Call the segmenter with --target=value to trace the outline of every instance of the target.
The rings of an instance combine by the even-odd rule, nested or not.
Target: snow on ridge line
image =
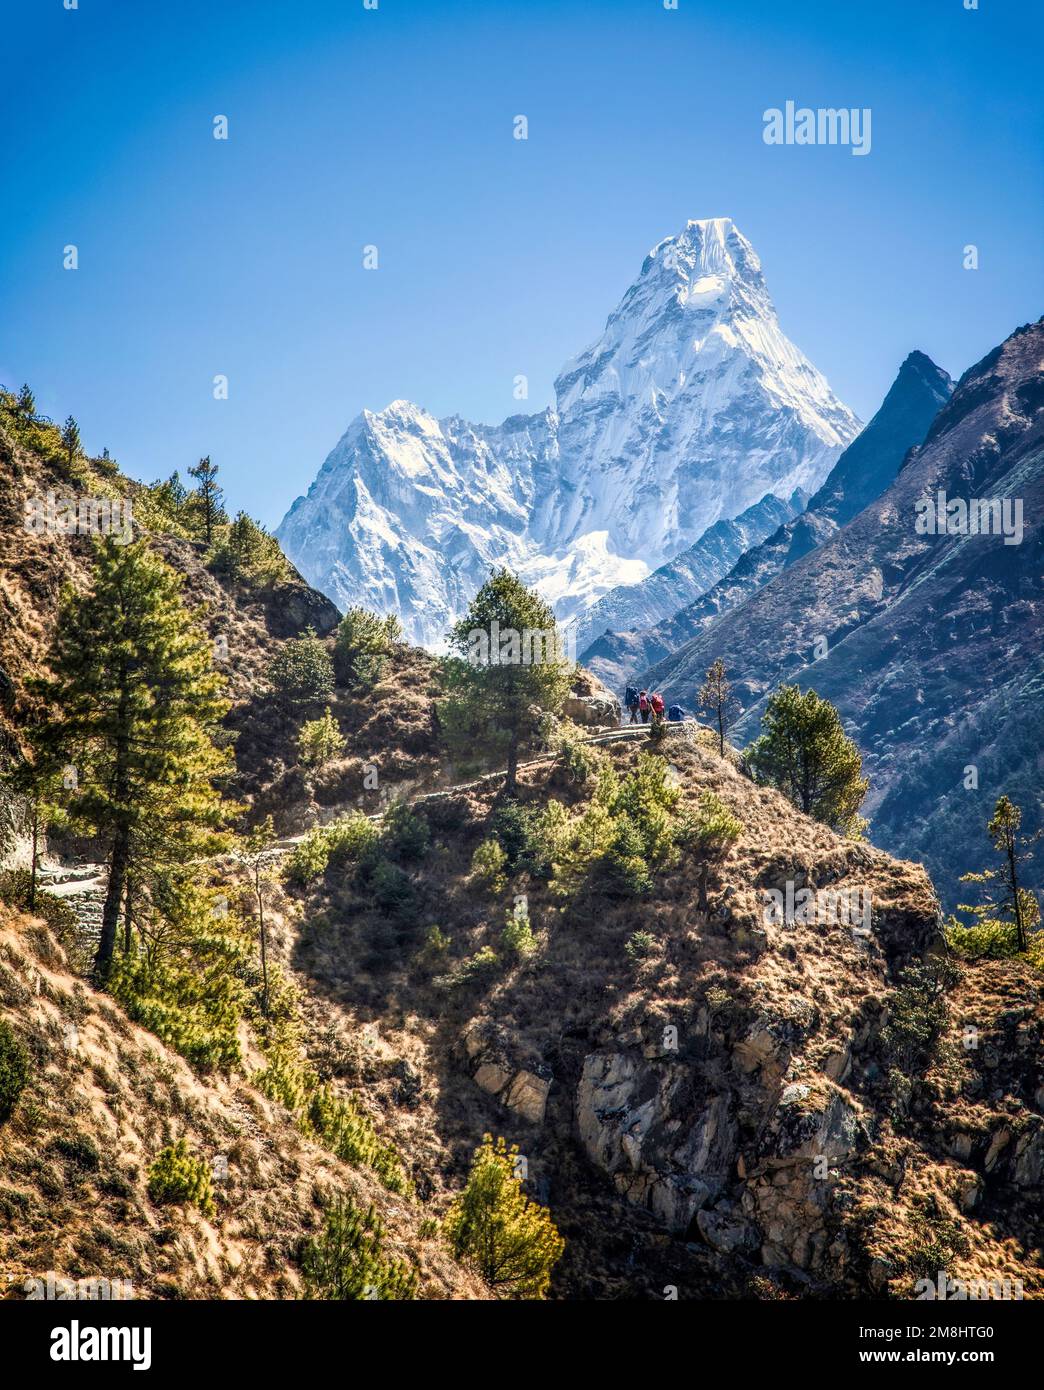
[[[656,244],[594,343],[565,365],[556,380],[556,406],[532,415],[513,415],[498,426],[473,424],[454,414],[440,420],[413,402],[397,399],[378,412],[364,411],[352,421],[323,464],[306,497],[295,501],[276,534],[304,576],[343,607],[352,602],[400,614],[408,638],[429,645],[458,616],[493,564],[508,563],[547,597],[562,620],[577,617],[615,586],[637,582],[695,542],[716,520],[736,517],[769,492],[815,491],[860,424],[813,365],[781,332],[755,251],[729,218],[689,220],[681,232]]]

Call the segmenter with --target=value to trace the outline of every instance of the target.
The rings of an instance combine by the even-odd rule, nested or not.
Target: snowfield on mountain
[[[437,648],[492,564],[506,564],[554,604],[559,621],[577,618],[613,588],[637,582],[695,543],[715,521],[733,519],[771,493],[786,503],[797,489],[814,493],[861,425],[816,369],[781,332],[756,252],[729,218],[693,221],[655,246],[594,344],[564,366],[555,383],[556,406],[537,414],[513,416],[498,426],[472,424],[456,415],[440,421],[407,400],[356,417],[328,456],[306,496],[297,498],[276,532],[285,551],[304,576],[342,607],[356,603],[401,616],[408,639]]]

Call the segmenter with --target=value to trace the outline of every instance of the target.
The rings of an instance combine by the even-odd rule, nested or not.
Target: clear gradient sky
[[[77,416],[88,449],[108,448],[129,474],[154,479],[209,453],[221,469],[229,503],[275,525],[355,414],[404,396],[435,412],[494,422],[521,409],[511,392],[516,373],[529,376],[531,410],[552,402],[552,380],[564,361],[595,337],[651,245],[692,217],[731,216],[758,250],[784,329],[864,420],[876,409],[903,356],[916,346],[956,375],[1044,307],[1041,60],[1044,6],[1032,0],[888,0],[681,0],[672,12],[656,0],[381,0],[375,12],[358,0],[80,0],[73,11],[57,0],[5,4],[0,80],[4,146],[0,235],[0,383],[31,382],[43,413]],[[786,102],[872,108],[872,152],[764,145],[762,112]],[[363,270],[362,247],[379,246],[380,271]],[[980,270],[962,269],[962,247],[979,246]],[[65,244],[79,246],[80,269],[61,269]],[[214,374],[229,376],[229,400],[212,399]],[[212,139],[214,115],[229,117],[229,141]],[[529,141],[511,138],[515,115],[528,116]]]

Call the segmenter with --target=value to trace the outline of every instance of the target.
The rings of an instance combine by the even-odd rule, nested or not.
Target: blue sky
[[[57,418],[73,412],[92,451],[106,446],[130,474],[151,480],[209,453],[220,466],[229,501],[274,526],[355,414],[404,396],[436,412],[493,422],[519,410],[512,380],[528,375],[530,410],[549,404],[558,368],[596,336],[651,245],[693,217],[730,215],[758,249],[783,328],[864,420],[874,411],[905,353],[919,347],[956,375],[1043,307],[1040,58],[1044,21],[1037,0],[983,0],[970,12],[961,0],[713,0],[598,0],[380,0],[376,12],[357,0],[178,0],[178,4],[44,0],[9,8],[5,20],[3,221],[0,233],[0,382],[34,384],[40,409]],[[871,107],[873,147],[862,159],[841,148],[765,146],[761,113],[790,99],[804,105]],[[962,269],[962,247],[979,246],[980,270]],[[78,245],[80,269],[62,270],[62,247]],[[363,270],[362,247],[379,246],[380,270]],[[214,115],[229,117],[229,141],[212,139]],[[528,116],[529,141],[511,138],[515,115]],[[212,399],[216,373],[229,377],[229,400]]]

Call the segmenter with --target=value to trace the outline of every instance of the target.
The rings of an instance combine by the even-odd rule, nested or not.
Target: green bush
[[[624,817],[616,817],[613,822],[612,835],[601,865],[601,882],[604,890],[612,896],[627,898],[637,898],[649,892],[653,882],[644,844],[638,826]]]
[[[361,1110],[353,1097],[342,1098],[336,1095],[326,1086],[313,1091],[307,1105],[306,1112],[307,1123],[324,1145],[340,1158],[356,1166],[365,1166],[373,1170],[387,1190],[406,1195],[413,1189],[394,1144],[381,1140],[370,1117]]]
[[[387,1257],[383,1250],[383,1229],[372,1205],[362,1214],[349,1198],[339,1197],[325,1212],[325,1229],[318,1239],[309,1239],[302,1248],[300,1262],[305,1278],[306,1298],[327,1301],[349,1301],[372,1299],[403,1301],[416,1298],[417,1276],[408,1263]]]
[[[327,826],[314,829],[294,850],[288,860],[285,872],[287,879],[302,886],[307,886],[322,876],[331,863],[336,867],[365,862],[376,847],[380,834],[379,828],[361,812],[354,811],[337,819]]]
[[[518,905],[507,915],[506,924],[501,937],[502,943],[506,951],[518,958],[524,958],[532,954],[536,947],[536,942],[529,918],[528,908],[523,905]]]
[[[550,1281],[551,1272],[565,1247],[547,1209],[530,1200],[523,1192],[515,1167],[517,1146],[508,1149],[502,1137],[494,1143],[489,1134],[476,1152],[467,1185],[452,1205],[442,1227],[454,1257],[476,1270],[498,1296],[528,1299],[543,1299]]]
[[[959,978],[959,968],[944,957],[930,957],[922,962],[913,962],[903,969],[896,989],[889,1000],[887,1020],[881,1034],[889,1066],[889,1080],[895,1094],[908,1093],[912,1079],[923,1077],[938,1056],[946,1030],[948,1015],[946,993]]]
[[[6,1021],[0,1020],[0,1125],[10,1118],[28,1081],[30,1072],[30,1058],[27,1049],[15,1035]]]
[[[428,823],[423,814],[406,802],[401,800],[393,803],[384,814],[381,831],[381,846],[385,853],[391,857],[406,862],[415,862],[422,859],[429,849],[431,837]]]
[[[543,813],[535,808],[524,806],[513,800],[507,800],[498,804],[491,817],[490,825],[493,836],[505,852],[507,872],[512,873],[526,872],[545,877],[551,872],[546,840],[543,834]]]
[[[412,879],[403,869],[387,860],[380,860],[369,875],[368,886],[374,902],[383,913],[405,920],[411,918],[417,907],[417,891]]]
[[[577,736],[563,734],[558,741],[556,764],[562,775],[571,782],[580,785],[587,783],[599,766],[600,755],[593,747],[582,744]]]
[[[474,955],[465,959],[453,970],[443,975],[434,977],[432,983],[437,989],[455,989],[486,977],[499,966],[500,961],[494,949],[489,946],[481,947]]]
[[[506,869],[508,862],[508,856],[501,844],[495,838],[488,838],[479,844],[472,857],[471,868],[472,877],[483,883],[492,894],[498,895],[504,891],[507,885]]]
[[[359,607],[349,607],[338,627],[335,644],[335,666],[338,680],[349,687],[373,685],[382,677],[386,657],[393,643],[401,639],[402,631],[398,618],[393,614],[382,617]]]
[[[629,959],[636,962],[646,958],[654,953],[657,943],[654,935],[644,930],[639,930],[632,933],[625,943],[624,950]]]
[[[433,954],[440,954],[448,950],[451,944],[451,937],[437,925],[430,925],[425,935],[425,948]]]
[[[328,649],[311,628],[304,637],[286,640],[268,665],[267,676],[278,698],[288,705],[304,705],[322,702],[328,699],[334,688],[334,676],[333,663]]]
[[[743,832],[743,824],[717,795],[709,790],[700,795],[697,814],[686,825],[682,834],[686,842],[710,850],[720,850],[735,842]]]
[[[298,739],[299,757],[302,765],[320,770],[344,752],[346,742],[339,729],[329,705],[321,718],[303,723]]]
[[[155,1204],[195,1205],[205,1217],[215,1214],[210,1171],[205,1161],[190,1153],[185,1138],[162,1150],[150,1168],[148,1179],[148,1194]]]
[[[262,590],[269,589],[291,577],[291,568],[276,538],[244,512],[240,512],[226,528],[212,549],[209,563],[214,571]]]

